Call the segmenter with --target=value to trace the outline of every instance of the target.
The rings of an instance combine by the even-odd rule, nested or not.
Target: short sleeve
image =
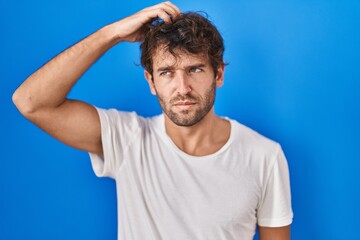
[[[291,204],[291,199],[290,182],[288,166],[287,161],[282,150],[280,146],[279,146],[273,166],[270,170],[269,176],[264,189],[262,199],[259,206],[257,214],[258,220],[258,225],[266,227],[279,227],[288,225],[292,223],[293,215]]]
[[[96,108],[100,119],[101,129],[101,136],[103,151],[103,155],[93,154],[95,153],[89,153],[93,170],[98,177],[108,177],[115,178],[116,172],[121,166],[124,160],[123,159],[124,153],[131,143],[133,138],[140,129],[140,125],[138,115],[134,112],[122,112],[114,109],[106,110],[100,108]]]

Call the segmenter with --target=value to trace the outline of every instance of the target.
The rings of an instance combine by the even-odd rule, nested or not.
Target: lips
[[[173,105],[178,106],[184,106],[193,105],[196,103],[192,102],[178,102]]]
[[[175,107],[181,110],[188,110],[192,108],[196,103],[192,102],[178,102],[174,104]]]

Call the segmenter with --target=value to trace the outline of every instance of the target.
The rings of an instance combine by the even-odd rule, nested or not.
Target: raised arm
[[[114,23],[107,25],[63,52],[51,60],[27,78],[13,95],[13,101],[16,106],[23,115],[46,132],[66,144],[76,148],[90,152],[102,154],[102,149],[100,127],[100,122],[95,108],[88,104],[77,100],[71,100],[66,98],[70,90],[86,70],[99,58],[107,51],[119,42],[126,41],[130,42],[141,41],[145,25],[158,17],[162,19],[167,23],[171,22],[171,17],[180,14],[179,10],[176,6],[169,2],[165,2],[154,6],[146,8],[135,14]]]

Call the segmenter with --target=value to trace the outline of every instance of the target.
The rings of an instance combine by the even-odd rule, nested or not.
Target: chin
[[[198,115],[185,117],[181,116],[178,115],[185,115],[180,113],[181,114],[167,114],[167,115],[172,122],[178,126],[185,127],[190,127],[195,125],[201,121],[204,117],[205,116]]]

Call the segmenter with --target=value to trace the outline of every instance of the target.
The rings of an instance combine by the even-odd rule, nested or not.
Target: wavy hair
[[[153,57],[156,51],[160,46],[171,53],[175,58],[178,57],[178,50],[187,52],[196,55],[202,54],[208,57],[216,76],[217,69],[224,63],[223,61],[224,45],[222,37],[216,27],[205,17],[198,13],[192,12],[188,12],[180,15],[173,19],[171,24],[167,24],[162,21],[156,21],[148,25],[145,31],[144,38],[140,46],[141,54],[141,66],[151,74],[153,74]]]

